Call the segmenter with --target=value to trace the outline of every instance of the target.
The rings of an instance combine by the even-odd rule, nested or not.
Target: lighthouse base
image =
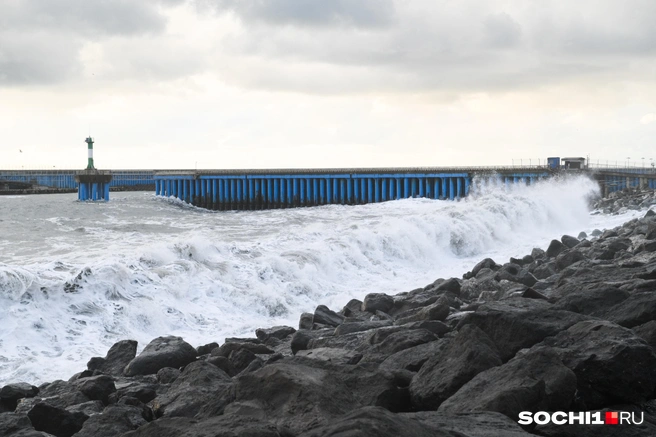
[[[78,200],[83,201],[109,201],[109,188],[112,177],[111,172],[94,170],[87,170],[77,173],[75,178],[78,185]]]

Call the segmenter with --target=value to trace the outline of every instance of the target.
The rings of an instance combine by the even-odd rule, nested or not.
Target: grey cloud
[[[501,13],[497,14],[492,14],[487,17],[484,22],[484,27],[487,40],[492,47],[505,48],[514,47],[520,42],[521,36],[521,26],[510,16],[506,13]]]
[[[393,21],[394,13],[394,6],[392,0],[252,0],[248,1],[240,0],[206,0],[205,4],[210,5],[220,12],[231,11],[243,20],[248,22],[255,21],[273,24],[285,24],[305,26],[333,26],[376,27],[389,25]]]
[[[101,41],[109,37],[137,37],[161,34],[166,26],[166,18],[161,12],[161,7],[170,7],[184,2],[184,0],[156,0],[148,1],[114,0],[93,1],[87,0],[28,0],[14,1],[0,0],[2,4],[0,18],[0,84],[5,86],[55,83],[76,77],[82,69],[78,52],[87,41]]]

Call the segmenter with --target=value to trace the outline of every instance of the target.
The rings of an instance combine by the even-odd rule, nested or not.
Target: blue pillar
[[[381,184],[381,201],[383,201],[387,200],[387,178],[381,178],[379,183]]]
[[[320,179],[319,184],[319,192],[320,190],[319,197],[319,204],[323,204],[322,205],[326,203],[326,199],[325,194],[326,196],[325,190],[326,180],[324,179]]]
[[[333,197],[333,203],[337,204],[340,203],[340,197],[338,183],[339,183],[337,178],[335,178],[332,183],[333,187],[332,193]]]
[[[156,180],[156,196],[160,196],[161,194],[161,182],[160,180]]]
[[[470,185],[470,181],[469,177],[466,177],[465,180],[465,196],[467,196],[469,195]]]
[[[328,204],[331,204],[333,200],[332,180],[330,179],[326,179],[326,200]]]
[[[419,178],[418,180],[419,190],[419,197],[425,197],[425,192],[424,190],[425,182],[423,179]]]
[[[452,200],[454,199],[454,186],[455,184],[453,178],[449,178],[449,199]]]
[[[193,200],[196,193],[195,186],[195,181],[193,180],[189,180],[189,200],[187,200],[191,203],[193,203]]]
[[[339,203],[344,205],[347,201],[346,196],[346,184],[344,179],[340,178],[339,181]]]
[[[374,196],[373,189],[373,182],[372,178],[367,178],[367,200],[369,203],[373,202],[373,194]]]
[[[182,180],[183,186],[183,199],[181,200],[188,201],[188,184],[186,180]]]
[[[457,196],[458,198],[462,197],[462,178],[458,177],[457,180]]]
[[[360,199],[360,203],[363,204],[367,203],[367,193],[366,180],[364,179],[360,179],[360,193],[361,191]]]
[[[380,202],[380,180],[377,178],[375,178],[373,182],[374,186],[374,200],[376,203]]]
[[[300,189],[300,203],[301,205],[305,205],[306,199],[306,187],[307,187],[306,183],[304,179],[300,179],[299,181]]]
[[[401,179],[396,177],[395,182],[396,187],[395,192],[395,197],[397,200],[401,198]]]
[[[184,200],[183,180],[184,179],[178,179],[177,195],[176,197],[180,200]]]
[[[92,183],[92,199],[93,201],[97,201],[98,199],[98,183]]]
[[[110,185],[109,183],[105,183],[104,186],[104,199],[105,201],[109,201],[110,197]]]
[[[215,204],[217,203],[217,187],[218,183],[217,179],[212,179],[212,203]]]
[[[346,179],[345,181],[347,189],[346,198],[346,203],[350,203],[349,204],[353,202],[352,188],[351,183],[352,180],[350,179]]]
[[[404,193],[403,197],[405,198],[409,198],[410,196],[410,183],[408,178],[403,178],[403,185]]]

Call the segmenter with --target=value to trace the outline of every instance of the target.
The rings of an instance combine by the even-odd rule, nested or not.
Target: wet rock
[[[498,348],[502,361],[506,361],[513,357],[518,350],[528,348],[548,337],[556,334],[585,319],[586,317],[572,312],[553,309],[551,304],[541,300],[531,299],[513,299],[501,302],[493,302],[482,305],[473,313],[467,314],[458,324],[457,330],[468,324],[475,324],[489,336]]]
[[[573,372],[563,364],[554,350],[544,347],[537,347],[519,354],[504,365],[491,368],[478,374],[455,394],[441,404],[438,411],[450,413],[461,413],[477,411],[497,411],[516,421],[520,411],[568,411],[574,399],[577,378]]]
[[[246,349],[242,348],[242,349],[235,350],[230,353],[229,360],[232,364],[237,373],[237,374],[244,370],[248,367],[251,362],[257,358],[255,354]]]
[[[410,386],[410,393],[413,404],[418,410],[434,410],[477,374],[492,367],[501,365],[502,363],[495,345],[483,331],[473,325],[464,325],[447,347],[442,350],[440,354],[433,356],[425,363],[414,377]]]
[[[169,384],[173,382],[180,375],[181,371],[179,369],[168,367],[160,369],[157,373],[157,379],[160,383],[165,384]]]
[[[656,319],[656,294],[652,291],[635,293],[616,305],[605,314],[605,318],[622,326],[630,328],[643,324]]]
[[[256,335],[258,339],[264,342],[271,338],[275,338],[283,340],[292,335],[296,332],[296,329],[286,326],[277,326],[265,329],[261,328],[256,330]]]
[[[602,235],[602,231],[598,229],[594,229],[591,234],[592,237],[597,237]]]
[[[584,287],[580,287],[577,291],[571,292],[560,298],[554,304],[554,308],[599,317],[603,316],[609,309],[629,298],[629,293],[616,287],[597,284],[593,284]]]
[[[297,357],[283,359],[251,373],[244,374],[238,377],[235,390],[237,402],[251,402],[259,406],[263,415],[280,429],[291,435],[296,435],[308,429],[332,422],[335,418],[364,406],[380,406],[395,411],[402,407],[407,407],[407,398],[404,402],[391,374],[356,366],[345,367],[328,362],[304,359]]]
[[[74,383],[57,380],[49,384],[40,387],[39,396],[41,398],[46,398],[48,404],[62,409],[75,405],[91,401],[88,397],[82,393]]]
[[[392,371],[401,370],[405,370],[413,372],[418,372],[425,362],[432,357],[440,355],[450,342],[450,339],[443,339],[432,341],[408,348],[397,352],[390,355],[381,362],[380,367],[382,369]]]
[[[196,353],[198,357],[199,356],[210,354],[212,350],[219,347],[218,343],[214,342],[213,342],[200,346],[199,345],[196,349]]]
[[[375,344],[371,351],[373,354],[381,354],[385,356],[407,349],[411,347],[437,340],[438,338],[435,334],[423,329],[404,330],[404,329],[400,331],[394,332],[387,336],[381,341]]]
[[[151,341],[139,355],[131,361],[125,368],[124,372],[125,376],[129,376],[155,374],[161,369],[167,367],[171,367],[175,368],[184,366],[196,360],[196,351],[191,345],[184,341],[181,337],[168,336],[166,337],[159,337]]]
[[[563,235],[561,238],[561,242],[566,246],[569,248],[572,248],[579,244],[579,239],[569,235]]]
[[[92,371],[97,371],[108,375],[117,376],[122,376],[125,368],[135,357],[138,343],[133,340],[123,340],[114,344],[109,350],[107,354],[104,358],[98,357],[94,357],[87,363],[87,368]]]
[[[337,327],[344,321],[344,317],[334,312],[324,305],[319,305],[315,310],[313,317],[313,324],[319,324]]]
[[[587,236],[586,232],[581,231],[578,235],[578,237],[577,235],[578,240],[582,240],[587,238],[588,234]]]
[[[35,430],[26,414],[19,414],[8,412],[9,413],[0,414],[0,437],[47,437],[51,435]]]
[[[439,293],[451,293],[457,296],[460,292],[461,288],[461,281],[455,278],[450,278],[441,283],[435,287],[435,291]]]
[[[222,437],[281,437],[275,426],[252,417],[247,416],[241,417],[237,415],[226,415],[199,421],[184,417],[162,418],[141,427],[136,430],[125,434],[120,437],[197,437],[201,436]]]
[[[528,287],[521,295],[521,297],[524,298],[535,299],[548,300],[548,297],[532,288]]]
[[[394,300],[392,297],[382,293],[371,293],[366,295],[363,302],[361,307],[362,311],[365,311],[373,313],[377,311],[382,311],[386,313],[390,311],[394,306]]]
[[[109,395],[116,391],[116,389],[113,378],[107,375],[100,375],[82,379],[77,381],[76,384],[79,390],[91,400],[100,400],[106,405],[108,402]]]
[[[33,398],[38,394],[39,390],[37,387],[26,383],[16,383],[12,384],[8,384],[0,389],[0,405],[9,411],[15,411],[18,400],[25,398]]]
[[[632,330],[637,336],[646,341],[648,345],[652,347],[656,352],[656,321],[652,320],[644,324],[633,327]]]
[[[614,403],[627,402],[640,402],[650,398],[656,386],[656,375],[651,369],[656,368],[656,356],[651,348],[630,330],[607,321],[597,320],[590,320],[575,324],[565,331],[545,340],[545,344],[552,347],[559,355],[563,363],[575,373],[577,378],[577,408],[593,409]]]
[[[556,258],[555,266],[557,270],[561,271],[575,263],[584,260],[585,256],[579,251],[574,249],[566,251],[560,253]]]
[[[66,407],[66,411],[73,413],[79,412],[84,414],[90,417],[96,414],[100,414],[104,410],[105,406],[101,400],[96,400],[74,405],[67,408]]]
[[[88,415],[78,412],[72,413],[60,408],[44,403],[37,403],[27,414],[34,428],[38,431],[43,431],[58,437],[70,437],[81,430],[84,423],[88,418]]]
[[[311,330],[313,326],[313,314],[309,313],[302,313],[299,320],[299,329],[302,330]]]
[[[213,365],[203,361],[197,361],[186,366],[179,377],[172,383],[167,392],[156,398],[153,402],[153,411],[157,417],[194,417],[205,407],[211,406],[216,409],[216,414],[220,414],[223,407],[228,404],[231,399],[231,378],[224,372]]]
[[[211,356],[205,361],[211,364],[222,370],[231,377],[237,375],[239,372],[235,367],[230,359],[225,357],[219,356]]]
[[[315,360],[326,361],[338,364],[357,364],[362,359],[363,355],[360,353],[343,349],[331,348],[317,348],[315,349],[298,351],[296,356]]]
[[[546,257],[551,258],[555,257],[562,252],[567,249],[567,246],[566,246],[561,242],[557,240],[552,240],[549,246],[546,251]]]
[[[338,336],[357,332],[367,331],[372,329],[376,329],[387,326],[390,326],[394,323],[391,321],[365,321],[361,322],[346,322],[338,326],[335,330],[334,335]]]
[[[119,436],[126,432],[131,431],[147,423],[143,416],[140,408],[127,405],[111,405],[105,409],[102,413],[92,416],[86,421],[79,432],[74,436],[79,437],[112,437]]]
[[[400,324],[404,324],[419,321],[424,321],[433,320],[444,321],[449,314],[450,310],[449,301],[445,296],[441,296],[435,302],[416,311],[409,315],[399,314],[396,323]]]
[[[242,349],[250,352],[254,354],[271,354],[276,352],[264,344],[257,344],[249,342],[231,342],[229,343],[225,343],[218,348],[211,351],[211,356],[221,356],[226,358],[230,356],[232,352],[237,351]]]

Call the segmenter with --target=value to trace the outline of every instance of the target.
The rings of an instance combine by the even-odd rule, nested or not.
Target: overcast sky
[[[484,165],[543,163],[547,156],[590,156],[591,161],[648,163],[656,157],[656,3],[652,0],[196,0],[0,0],[0,168],[85,168],[87,134],[96,139],[95,156],[98,168],[225,168]]]

